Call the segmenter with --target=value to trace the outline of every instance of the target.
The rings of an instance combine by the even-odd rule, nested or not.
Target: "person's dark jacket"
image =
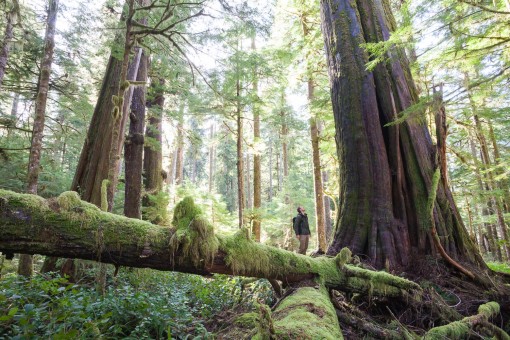
[[[303,214],[299,213],[294,220],[294,223],[293,228],[297,236],[298,235],[310,235],[310,231],[309,227],[308,218],[306,214]]]

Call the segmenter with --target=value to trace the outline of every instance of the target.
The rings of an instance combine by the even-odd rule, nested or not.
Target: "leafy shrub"
[[[212,278],[176,273],[164,273],[139,269],[125,269],[109,286],[105,295],[101,297],[92,286],[86,285],[71,284],[64,278],[54,275],[48,279],[38,275],[30,280],[14,275],[10,275],[0,280],[0,339],[15,338],[45,338],[60,339],[93,338],[103,337],[108,338],[154,339],[165,338],[212,338],[203,325],[206,319],[219,311],[231,308],[240,303],[252,303],[258,299],[270,301],[272,295],[268,284],[260,279],[248,289],[241,290],[240,279],[220,275]]]

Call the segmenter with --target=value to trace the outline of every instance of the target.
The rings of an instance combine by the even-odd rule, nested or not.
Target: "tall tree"
[[[256,64],[253,71],[253,117],[253,134],[255,149],[253,156],[253,207],[255,212],[252,229],[255,241],[260,242],[261,238],[261,219],[260,215],[261,203],[261,194],[262,187],[261,174],[262,170],[261,165],[261,155],[256,146],[259,142],[261,137],[260,126],[260,112],[258,90],[258,70]],[[256,52],[256,40],[254,35],[252,38],[252,51]],[[270,191],[272,191],[272,176],[270,173]],[[271,164],[269,167],[271,173]],[[273,196],[271,192],[269,196]]]
[[[321,5],[322,26],[328,61],[338,154],[340,160],[340,197],[341,205],[336,227],[334,240],[328,250],[329,255],[336,253],[346,245],[355,253],[368,255],[371,263],[377,267],[406,268],[412,264],[413,255],[435,253],[431,232],[431,216],[427,208],[428,197],[432,197],[433,218],[443,247],[451,256],[483,266],[483,261],[467,234],[448,187],[441,182],[434,197],[432,179],[436,166],[431,155],[436,153],[426,126],[413,121],[406,121],[398,125],[386,126],[397,118],[398,113],[411,107],[417,100],[416,90],[403,51],[399,48],[389,49],[385,54],[387,62],[377,64],[373,71],[367,70],[368,54],[361,46],[365,43],[375,43],[388,40],[391,31],[396,27],[387,0],[376,0],[372,2],[339,0],[322,0]]]
[[[125,142],[125,194],[124,215],[128,217],[141,218],[142,179],[143,167],[144,136],[145,122],[146,89],[144,84],[134,89],[130,110],[129,119],[129,132]],[[147,82],[147,70],[148,58],[142,50],[142,54],[137,74],[136,81],[142,83]]]
[[[44,131],[48,93],[50,86],[50,78],[52,67],[55,42],[55,37],[56,23],[58,8],[58,0],[49,0],[46,25],[46,30],[44,42],[44,52],[41,63],[38,84],[38,89],[35,104],[35,115],[33,124],[32,137],[28,166],[27,192],[33,194],[37,194],[39,177],[43,135]],[[32,274],[32,256],[28,255],[21,255],[18,272],[22,275],[29,276]]]
[[[14,36],[13,31],[14,26],[18,24],[20,13],[19,14],[20,8],[18,0],[13,0],[10,6],[11,6],[10,10],[6,12],[6,23],[3,41],[2,46],[0,53],[0,90],[2,87],[2,85],[8,60],[9,58],[12,41]]]
[[[312,106],[314,99],[314,95],[315,87],[311,62],[309,54],[307,56],[306,64],[308,100],[311,115],[310,122],[310,131],[312,150],[313,172],[315,201],[316,227],[318,242],[318,247],[320,252],[325,252],[327,247],[326,233],[325,228],[325,217],[324,198],[322,172],[320,156],[319,137],[319,126],[317,116],[312,110]],[[306,13],[301,14],[301,21],[304,39],[308,39],[310,34],[310,21]]]
[[[159,78],[152,83],[151,88],[151,98],[148,102],[149,114],[149,118],[145,135],[148,141],[144,148],[144,157],[143,161],[144,177],[144,184],[146,195],[144,198],[144,206],[148,206],[152,205],[147,195],[157,195],[163,190],[162,145],[162,116],[165,99],[163,90],[164,90],[165,79]],[[154,223],[159,223],[159,220],[153,220]],[[156,72],[151,73],[156,74]]]

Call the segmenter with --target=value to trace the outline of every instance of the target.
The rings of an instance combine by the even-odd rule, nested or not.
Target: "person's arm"
[[[298,239],[301,233],[300,227],[301,223],[301,216],[298,215],[295,220],[294,223],[293,228]]]

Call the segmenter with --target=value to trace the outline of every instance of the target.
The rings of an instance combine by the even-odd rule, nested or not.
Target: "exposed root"
[[[510,336],[505,331],[488,322],[490,318],[496,316],[500,310],[499,305],[495,302],[489,302],[478,307],[478,314],[463,318],[462,320],[453,322],[446,325],[433,328],[426,333],[424,339],[462,339],[467,337],[472,334],[474,329],[476,328],[478,332],[483,332],[490,336],[495,336],[500,339],[510,340]]]

